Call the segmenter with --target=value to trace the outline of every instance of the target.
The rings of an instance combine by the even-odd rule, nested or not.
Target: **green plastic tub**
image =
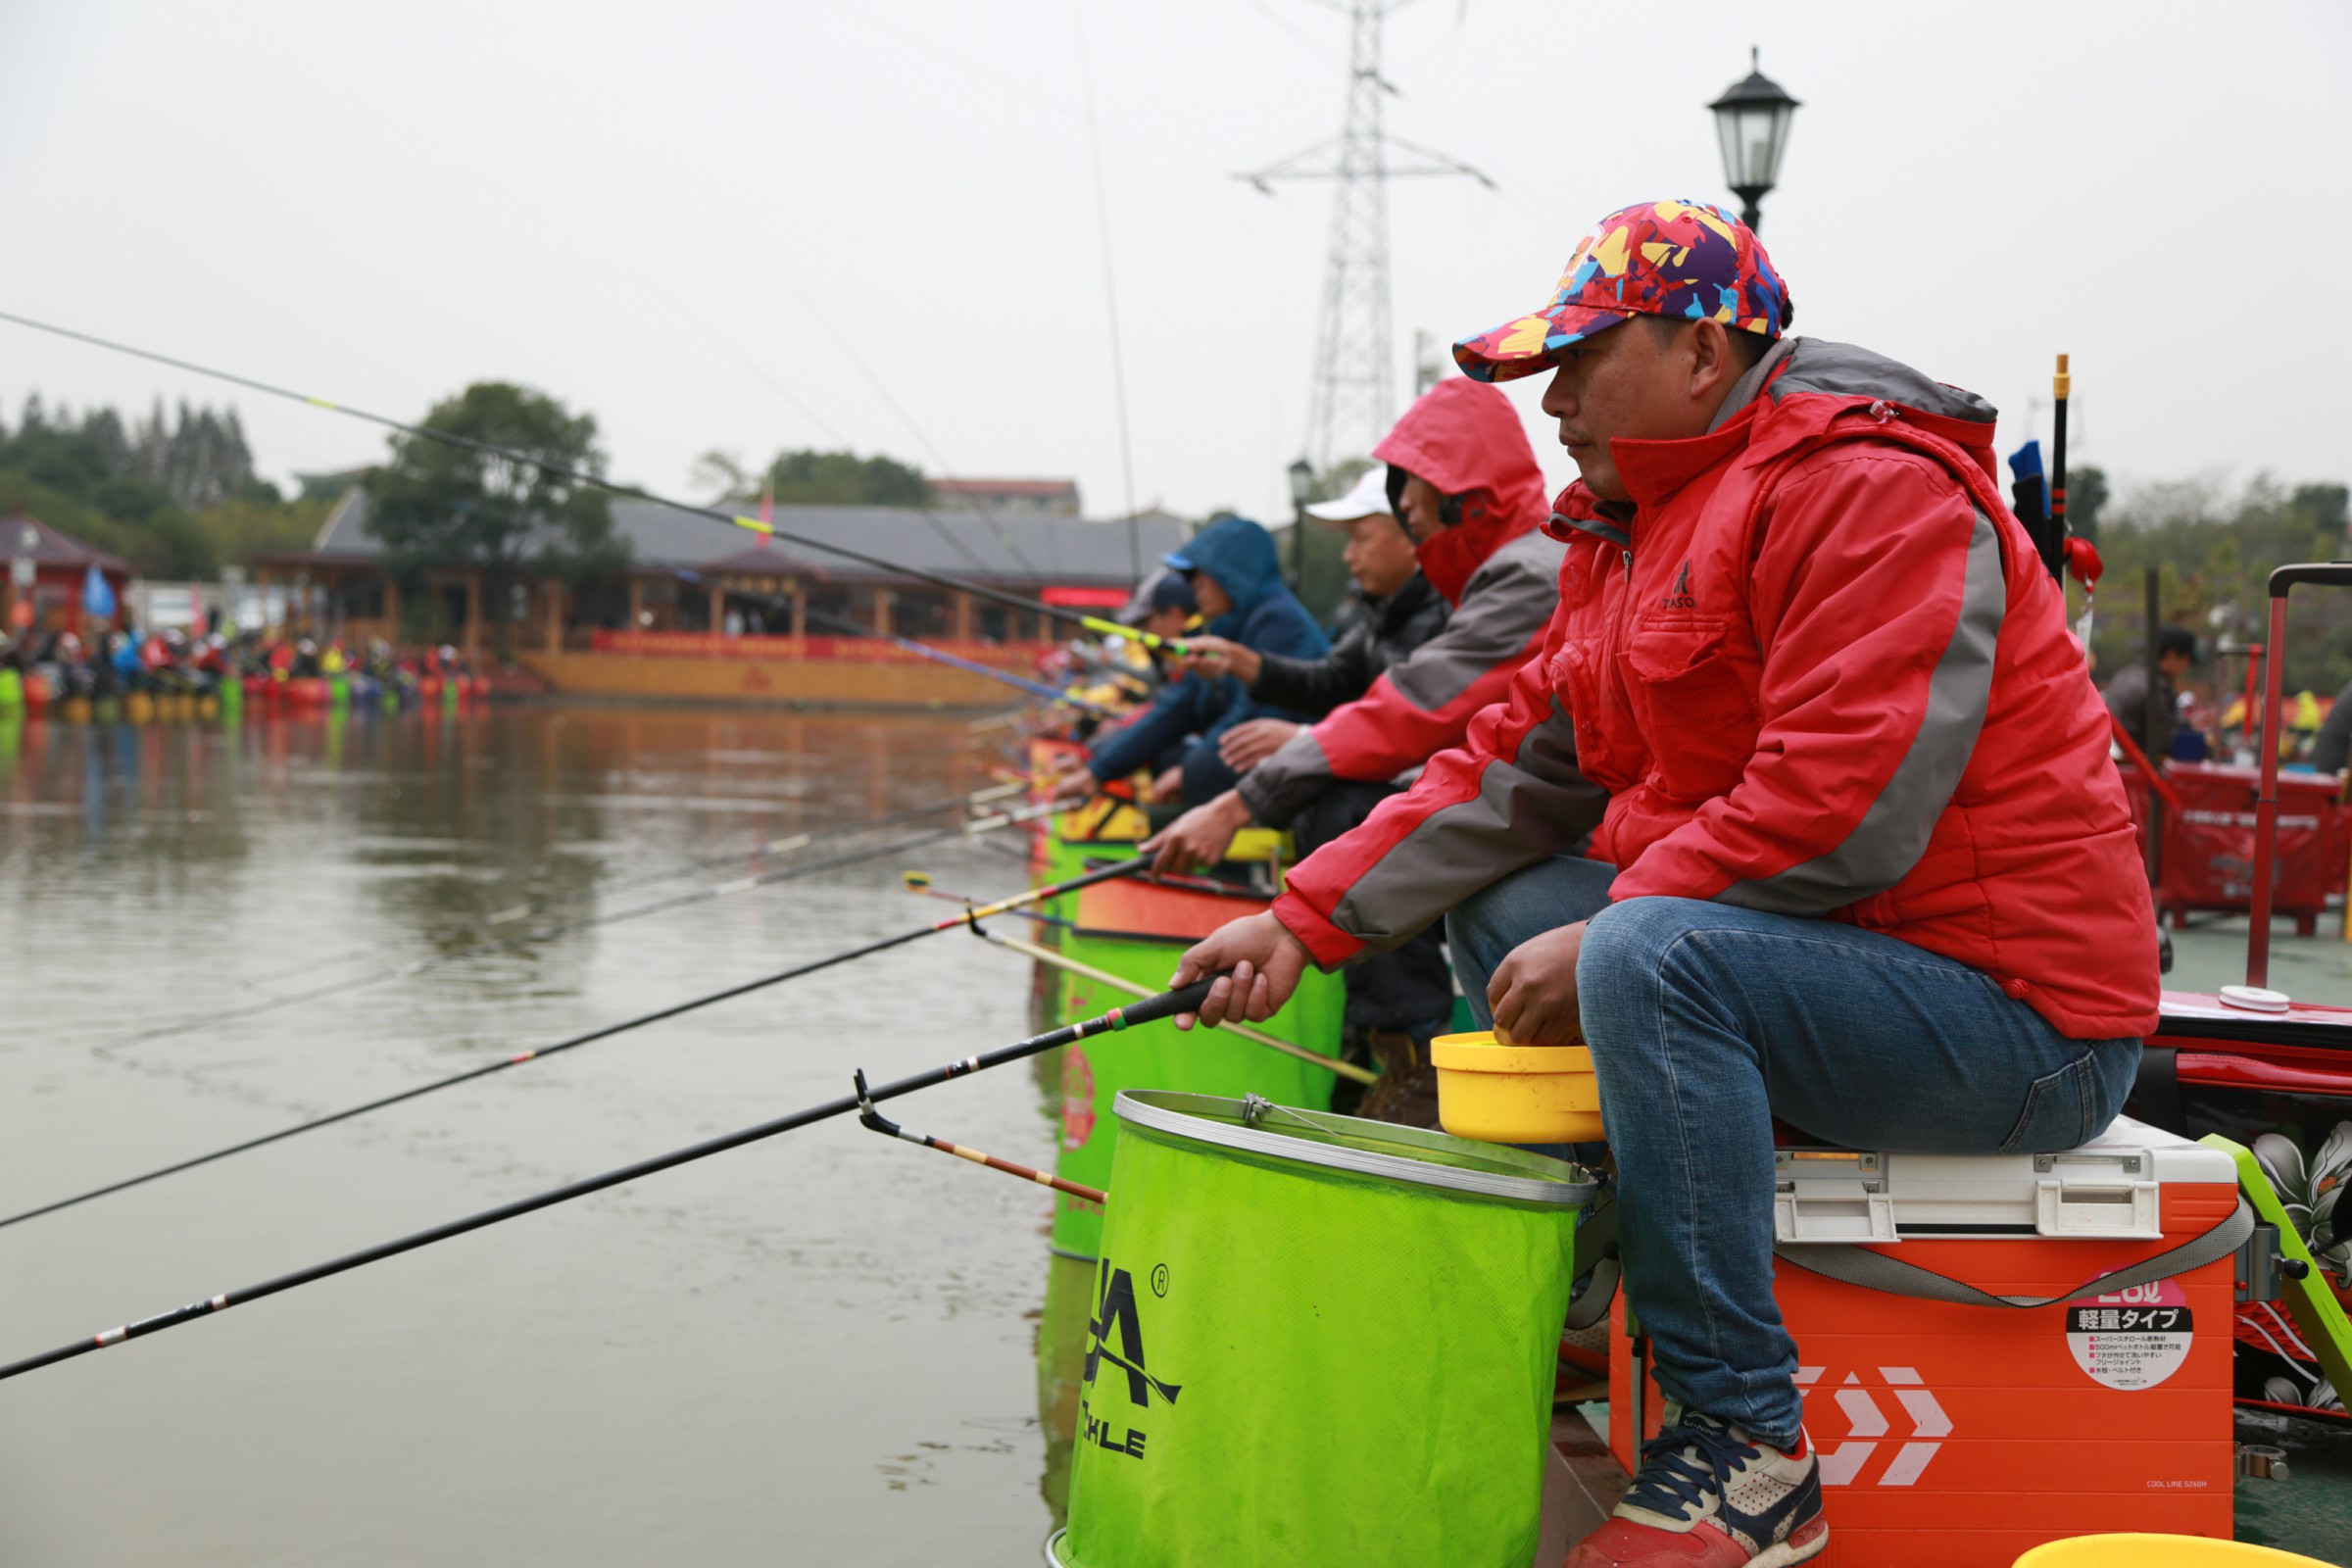
[[[1079,1387],[1078,1439],[1067,1527],[1046,1545],[1054,1568],[1187,1568],[1245,1563],[1257,1568],[1525,1568],[1536,1546],[1557,1347],[1572,1275],[1574,1227],[1594,1187],[1582,1169],[1541,1155],[1394,1125],[1204,1096],[1144,1092],[1119,1096],[1120,1138]]]

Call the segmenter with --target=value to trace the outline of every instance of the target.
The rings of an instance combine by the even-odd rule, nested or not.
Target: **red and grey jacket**
[[[1447,379],[1421,396],[1375,450],[1374,457],[1427,480],[1458,506],[1459,519],[1415,551],[1424,575],[1454,608],[1443,630],[1389,667],[1360,699],[1337,709],[1242,777],[1237,789],[1256,822],[1281,827],[1335,780],[1387,781],[1461,741],[1471,717],[1502,698],[1516,669],[1539,651],[1555,606],[1563,544],[1541,531],[1546,513],[1542,476],[1513,404],[1495,387],[1465,379]]]
[[[1505,873],[1592,839],[1587,854],[1620,867],[1612,897],[1676,896],[1852,923],[1974,966],[2074,1039],[2139,1036],[2156,1025],[2158,978],[2150,898],[2100,708],[2053,583],[1994,485],[1989,406],[1864,350],[1808,340],[1782,344],[1735,392],[1713,431],[1689,440],[1613,442],[1632,506],[1606,509],[1573,485],[1546,529],[1569,543],[1544,650],[1406,794],[1296,868],[1275,912],[1325,966],[1404,939]]]

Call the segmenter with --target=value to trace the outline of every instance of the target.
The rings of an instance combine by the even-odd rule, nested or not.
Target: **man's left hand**
[[[1227,791],[1210,802],[1191,809],[1140,849],[1153,855],[1154,873],[1191,871],[1197,867],[1215,865],[1225,858],[1236,833],[1252,821],[1250,810],[1237,791]]]
[[[1487,993],[1495,1027],[1520,1046],[1569,1046],[1583,1043],[1576,976],[1577,962],[1588,922],[1581,921],[1535,936],[1512,951],[1492,975]]]
[[[1181,797],[1183,777],[1183,770],[1181,764],[1166,769],[1152,781],[1150,800],[1154,804],[1176,801]]]

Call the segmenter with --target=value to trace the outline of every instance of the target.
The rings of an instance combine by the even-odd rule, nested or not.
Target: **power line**
[[[1080,59],[1080,74],[1088,131],[1119,441],[1131,568],[1139,581],[1144,573],[1133,472],[1132,448],[1106,189],[1084,18],[1084,0],[1073,0],[1073,15]]]
[[[1448,156],[1385,133],[1382,101],[1396,89],[1380,74],[1382,19],[1406,0],[1347,0],[1350,36],[1347,103],[1341,134],[1253,172],[1235,175],[1269,195],[1275,182],[1321,180],[1335,184],[1307,434],[1308,453],[1320,468],[1352,452],[1367,451],[1386,433],[1395,416],[1391,269],[1388,239],[1387,183],[1404,177],[1468,176],[1493,190],[1494,184],[1482,171]]]
[[[613,481],[601,474],[445,430],[414,424],[255,378],[2,310],[0,320],[286,400],[301,403],[409,436],[434,441],[510,463],[530,466],[554,477],[710,519],[866,565],[888,576],[902,576],[1103,633],[1127,637],[1152,647],[1181,646],[1087,613],[779,528],[771,522],[659,495],[642,487]]]

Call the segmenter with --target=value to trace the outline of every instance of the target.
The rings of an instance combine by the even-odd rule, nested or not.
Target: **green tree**
[[[432,570],[477,570],[484,574],[484,611],[492,617],[499,657],[507,657],[510,588],[528,575],[560,575],[573,581],[617,570],[627,561],[627,543],[613,534],[607,493],[543,466],[602,475],[606,462],[592,415],[572,415],[557,399],[508,382],[477,383],[426,412],[424,426],[524,455],[519,462],[421,437],[394,436],[390,463],[368,477],[371,530],[384,546],[385,567],[417,607],[430,608],[423,581]]]
[[[849,451],[830,452],[805,449],[780,452],[763,470],[749,471],[730,454],[713,450],[696,463],[696,482],[721,491],[726,497],[741,501],[755,500],[771,484],[777,504],[924,508],[935,504],[931,485],[919,468],[883,455],[863,459]]]
[[[2238,644],[2262,641],[2267,633],[2267,577],[2281,564],[2334,559],[2347,553],[2347,486],[2309,482],[2290,488],[2260,474],[2233,492],[2210,478],[2140,485],[2109,506],[2096,538],[2105,565],[2093,639],[2101,678],[2142,655],[2146,633],[2145,581],[2151,568],[2158,573],[2160,614],[2165,622],[2185,625],[2206,637]],[[2320,589],[2295,596],[2283,671],[2287,691],[2332,692],[2352,678],[2352,594]],[[2206,678],[2242,679],[2242,665],[2207,671]]]

